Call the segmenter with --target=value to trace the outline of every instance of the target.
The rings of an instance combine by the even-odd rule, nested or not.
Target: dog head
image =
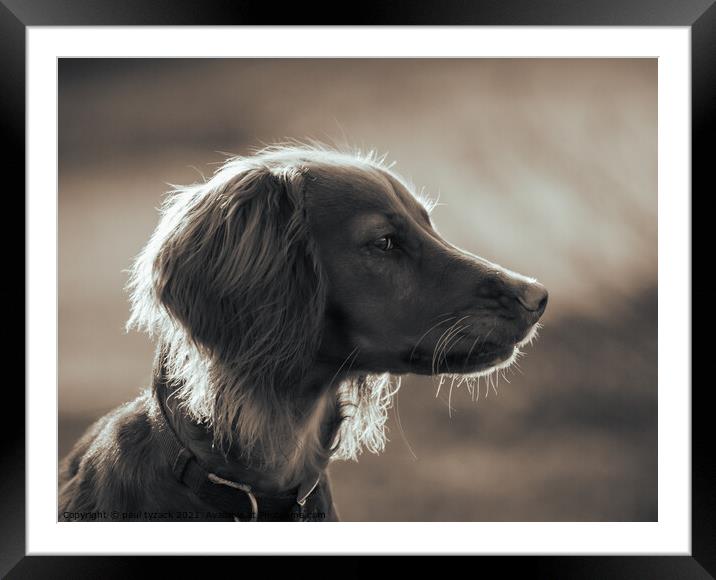
[[[208,182],[176,190],[163,206],[161,222],[131,270],[132,316],[128,324],[156,333],[167,347],[169,374],[184,384],[179,394],[196,418],[212,424],[219,437],[230,439],[235,432],[248,447],[264,432],[297,422],[290,403],[309,396],[298,387],[315,388],[310,375],[320,368],[336,377],[343,370],[363,375],[381,373],[483,373],[511,362],[520,345],[531,338],[547,301],[547,292],[539,283],[454,247],[437,233],[424,206],[396,174],[374,159],[309,148],[273,148],[251,157],[229,160]],[[361,382],[353,395],[361,400]]]

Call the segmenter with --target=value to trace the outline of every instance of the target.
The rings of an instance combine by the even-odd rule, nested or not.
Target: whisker
[[[445,363],[447,369],[447,357],[450,351],[460,339],[464,329],[468,328],[466,325],[455,330],[455,332],[445,340],[444,345],[442,352],[442,359]]]
[[[445,362],[447,368],[447,354],[449,354],[449,350],[456,344],[457,340],[452,343],[448,349],[450,342],[457,334],[459,339],[459,335],[464,329],[469,328],[469,324],[458,328],[455,328],[464,320],[471,317],[471,315],[466,315],[460,319],[451,326],[449,330],[449,335],[443,340],[442,345],[442,349],[441,356],[438,356],[438,365],[441,358]]]
[[[437,370],[436,365],[436,358],[438,354],[439,349],[441,346],[441,342],[445,336],[449,333],[454,326],[454,324],[444,331],[439,338],[434,348],[433,353],[431,368],[432,375],[439,374],[435,371]]]
[[[464,318],[457,321],[450,326],[441,336],[436,344],[433,354],[432,367],[432,374],[434,375],[438,374],[437,371],[436,362],[439,362],[440,358],[440,354],[445,343],[449,338],[450,334],[455,328]]]
[[[455,316],[451,316],[445,320],[443,320],[430,327],[419,339],[411,351],[409,359],[411,362],[416,350],[424,338],[433,330],[439,326],[446,323],[451,320],[455,318]]]
[[[395,401],[395,405],[394,407],[396,420],[401,437],[411,455],[412,455],[414,460],[418,459],[415,453],[406,436],[402,423],[400,415],[399,406],[399,392],[396,392]]]
[[[436,393],[435,398],[438,398],[442,384],[444,379],[444,375],[440,375],[439,377],[439,381],[438,388]]]
[[[452,415],[452,407],[451,402],[452,396],[452,392],[455,380],[455,375],[453,375],[449,391],[448,398],[448,406],[449,416],[451,419]]]
[[[358,351],[358,347],[355,347],[344,360],[338,369],[329,383],[329,385],[333,383],[338,376],[340,372],[351,357],[353,357],[350,364],[349,370],[357,356]]]

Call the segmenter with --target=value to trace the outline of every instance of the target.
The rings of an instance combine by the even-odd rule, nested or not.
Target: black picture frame
[[[580,0],[509,0],[470,3],[459,0],[424,3],[389,1],[355,4],[356,10],[345,10],[345,5],[314,6],[298,3],[278,7],[275,3],[176,0],[171,3],[145,0],[0,0],[0,105],[5,151],[7,197],[20,197],[12,192],[24,191],[25,133],[25,43],[27,26],[182,25],[271,25],[292,24],[356,25],[639,26],[682,26],[691,28],[692,88],[692,200],[713,192],[706,179],[711,163],[708,144],[714,132],[713,109],[716,102],[716,7],[713,0],[664,0],[657,2],[617,0],[590,1]],[[484,557],[473,563],[481,575],[494,569],[504,576],[519,573],[552,578],[713,578],[716,574],[716,462],[710,448],[711,408],[706,401],[709,385],[699,384],[692,392],[692,556],[574,556]],[[149,557],[25,556],[25,398],[18,386],[5,379],[0,462],[0,578],[108,578],[146,572]],[[375,561],[358,558],[346,567],[345,561],[297,562],[266,558],[251,564],[263,567],[278,562],[296,571],[331,571],[331,575],[355,574],[372,571]],[[161,563],[163,573],[183,576],[206,573],[206,564],[195,557],[163,557]],[[7,307],[18,302],[10,294],[18,285],[7,283],[1,287]],[[5,249],[17,247],[18,235],[5,230]],[[235,572],[250,570],[248,562],[226,563]],[[421,567],[437,565],[444,574],[445,561],[419,563]],[[5,266],[17,281],[25,260],[17,269]],[[685,380],[691,377],[690,369],[684,369]]]

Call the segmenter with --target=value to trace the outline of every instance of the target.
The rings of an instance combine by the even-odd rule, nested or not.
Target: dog
[[[173,190],[161,208],[160,223],[130,269],[131,316],[127,327],[145,331],[158,339],[152,384],[137,398],[94,423],[60,464],[59,519],[66,521],[110,517],[123,520],[338,521],[327,469],[330,460],[354,460],[363,449],[378,453],[384,448],[387,411],[402,374],[481,376],[508,366],[534,336],[549,298],[544,285],[450,245],[434,228],[427,203],[381,158],[298,145],[269,147],[250,156],[229,159],[207,182]]]

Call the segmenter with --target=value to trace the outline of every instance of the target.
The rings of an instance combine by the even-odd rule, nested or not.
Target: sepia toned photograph
[[[254,59],[58,59],[58,68],[58,402],[58,521],[79,521],[648,522],[657,521],[657,65],[656,58]]]

